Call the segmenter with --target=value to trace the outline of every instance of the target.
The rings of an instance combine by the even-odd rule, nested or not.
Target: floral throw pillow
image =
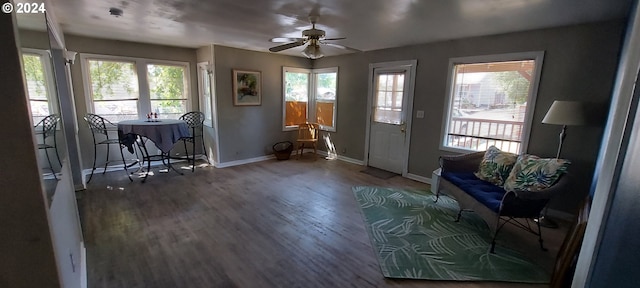
[[[533,155],[528,155],[526,154],[519,157],[504,185],[504,189],[507,191],[538,191],[550,187],[559,179],[562,174],[566,173],[567,169],[571,162],[567,160],[563,159],[547,158],[543,159]]]
[[[509,175],[517,159],[517,155],[512,153],[502,151],[494,146],[490,146],[486,151],[484,157],[479,166],[478,171],[474,173],[476,177],[483,180],[499,186],[502,186]]]

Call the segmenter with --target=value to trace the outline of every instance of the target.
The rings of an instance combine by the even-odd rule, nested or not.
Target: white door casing
[[[219,163],[219,142],[216,98],[214,70],[215,66],[212,61],[210,62],[198,62],[198,75],[199,97],[199,103],[200,111],[205,114],[205,119],[203,132],[204,132],[202,141],[205,141],[205,148],[209,157],[208,161],[216,167]],[[210,49],[214,49],[212,45]],[[212,53],[212,60],[213,58],[213,50]]]
[[[407,167],[411,122],[413,95],[415,79],[416,60],[370,64],[369,81],[368,111],[367,134],[365,150],[365,161],[367,165],[403,175],[407,175]]]

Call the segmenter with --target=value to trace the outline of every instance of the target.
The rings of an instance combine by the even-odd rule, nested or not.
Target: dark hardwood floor
[[[313,160],[309,154],[302,159],[282,161],[273,160],[222,169],[210,167],[199,168],[193,173],[185,169],[183,176],[173,172],[153,175],[143,184],[138,178],[131,184],[123,171],[95,174],[87,190],[80,195],[79,204],[87,255],[88,286],[92,288],[104,287],[547,287],[543,285],[486,282],[459,282],[387,279],[382,276],[351,188],[356,185],[423,188],[428,191],[429,185],[397,176],[385,181],[360,172],[364,167],[339,161]],[[549,251],[541,252],[533,235],[522,235],[522,241],[516,241],[518,248],[550,270],[566,229],[545,229],[545,243]],[[507,230],[518,238],[519,229]]]

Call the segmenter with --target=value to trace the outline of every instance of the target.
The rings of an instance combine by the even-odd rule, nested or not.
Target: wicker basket
[[[291,154],[293,150],[293,143],[289,141],[282,141],[284,142],[279,142],[273,145],[272,149],[273,147],[274,154],[278,160],[285,160],[289,159]]]

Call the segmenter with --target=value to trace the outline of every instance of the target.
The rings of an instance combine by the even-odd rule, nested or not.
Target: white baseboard
[[[80,287],[83,288],[87,288],[88,282],[87,283],[88,278],[87,273],[87,267],[86,248],[84,242],[80,242],[80,257],[81,255],[80,270],[81,274],[80,275]]]
[[[223,168],[241,165],[258,162],[274,159],[276,158],[273,154],[269,154],[271,155],[267,155],[253,158],[239,160],[224,162],[219,163],[215,163],[214,166],[217,168]]]
[[[408,173],[407,172],[406,178],[420,182],[430,184],[432,183],[432,180],[433,179],[422,176],[414,174]]]
[[[343,156],[338,155],[338,160],[339,160],[350,163],[362,166],[364,166],[364,161],[351,158]]]
[[[363,166],[364,166],[364,161],[351,158],[339,155],[338,155],[337,159],[342,161],[358,165]],[[319,155],[328,156],[328,154],[327,152],[322,150],[318,150],[318,153]]]

